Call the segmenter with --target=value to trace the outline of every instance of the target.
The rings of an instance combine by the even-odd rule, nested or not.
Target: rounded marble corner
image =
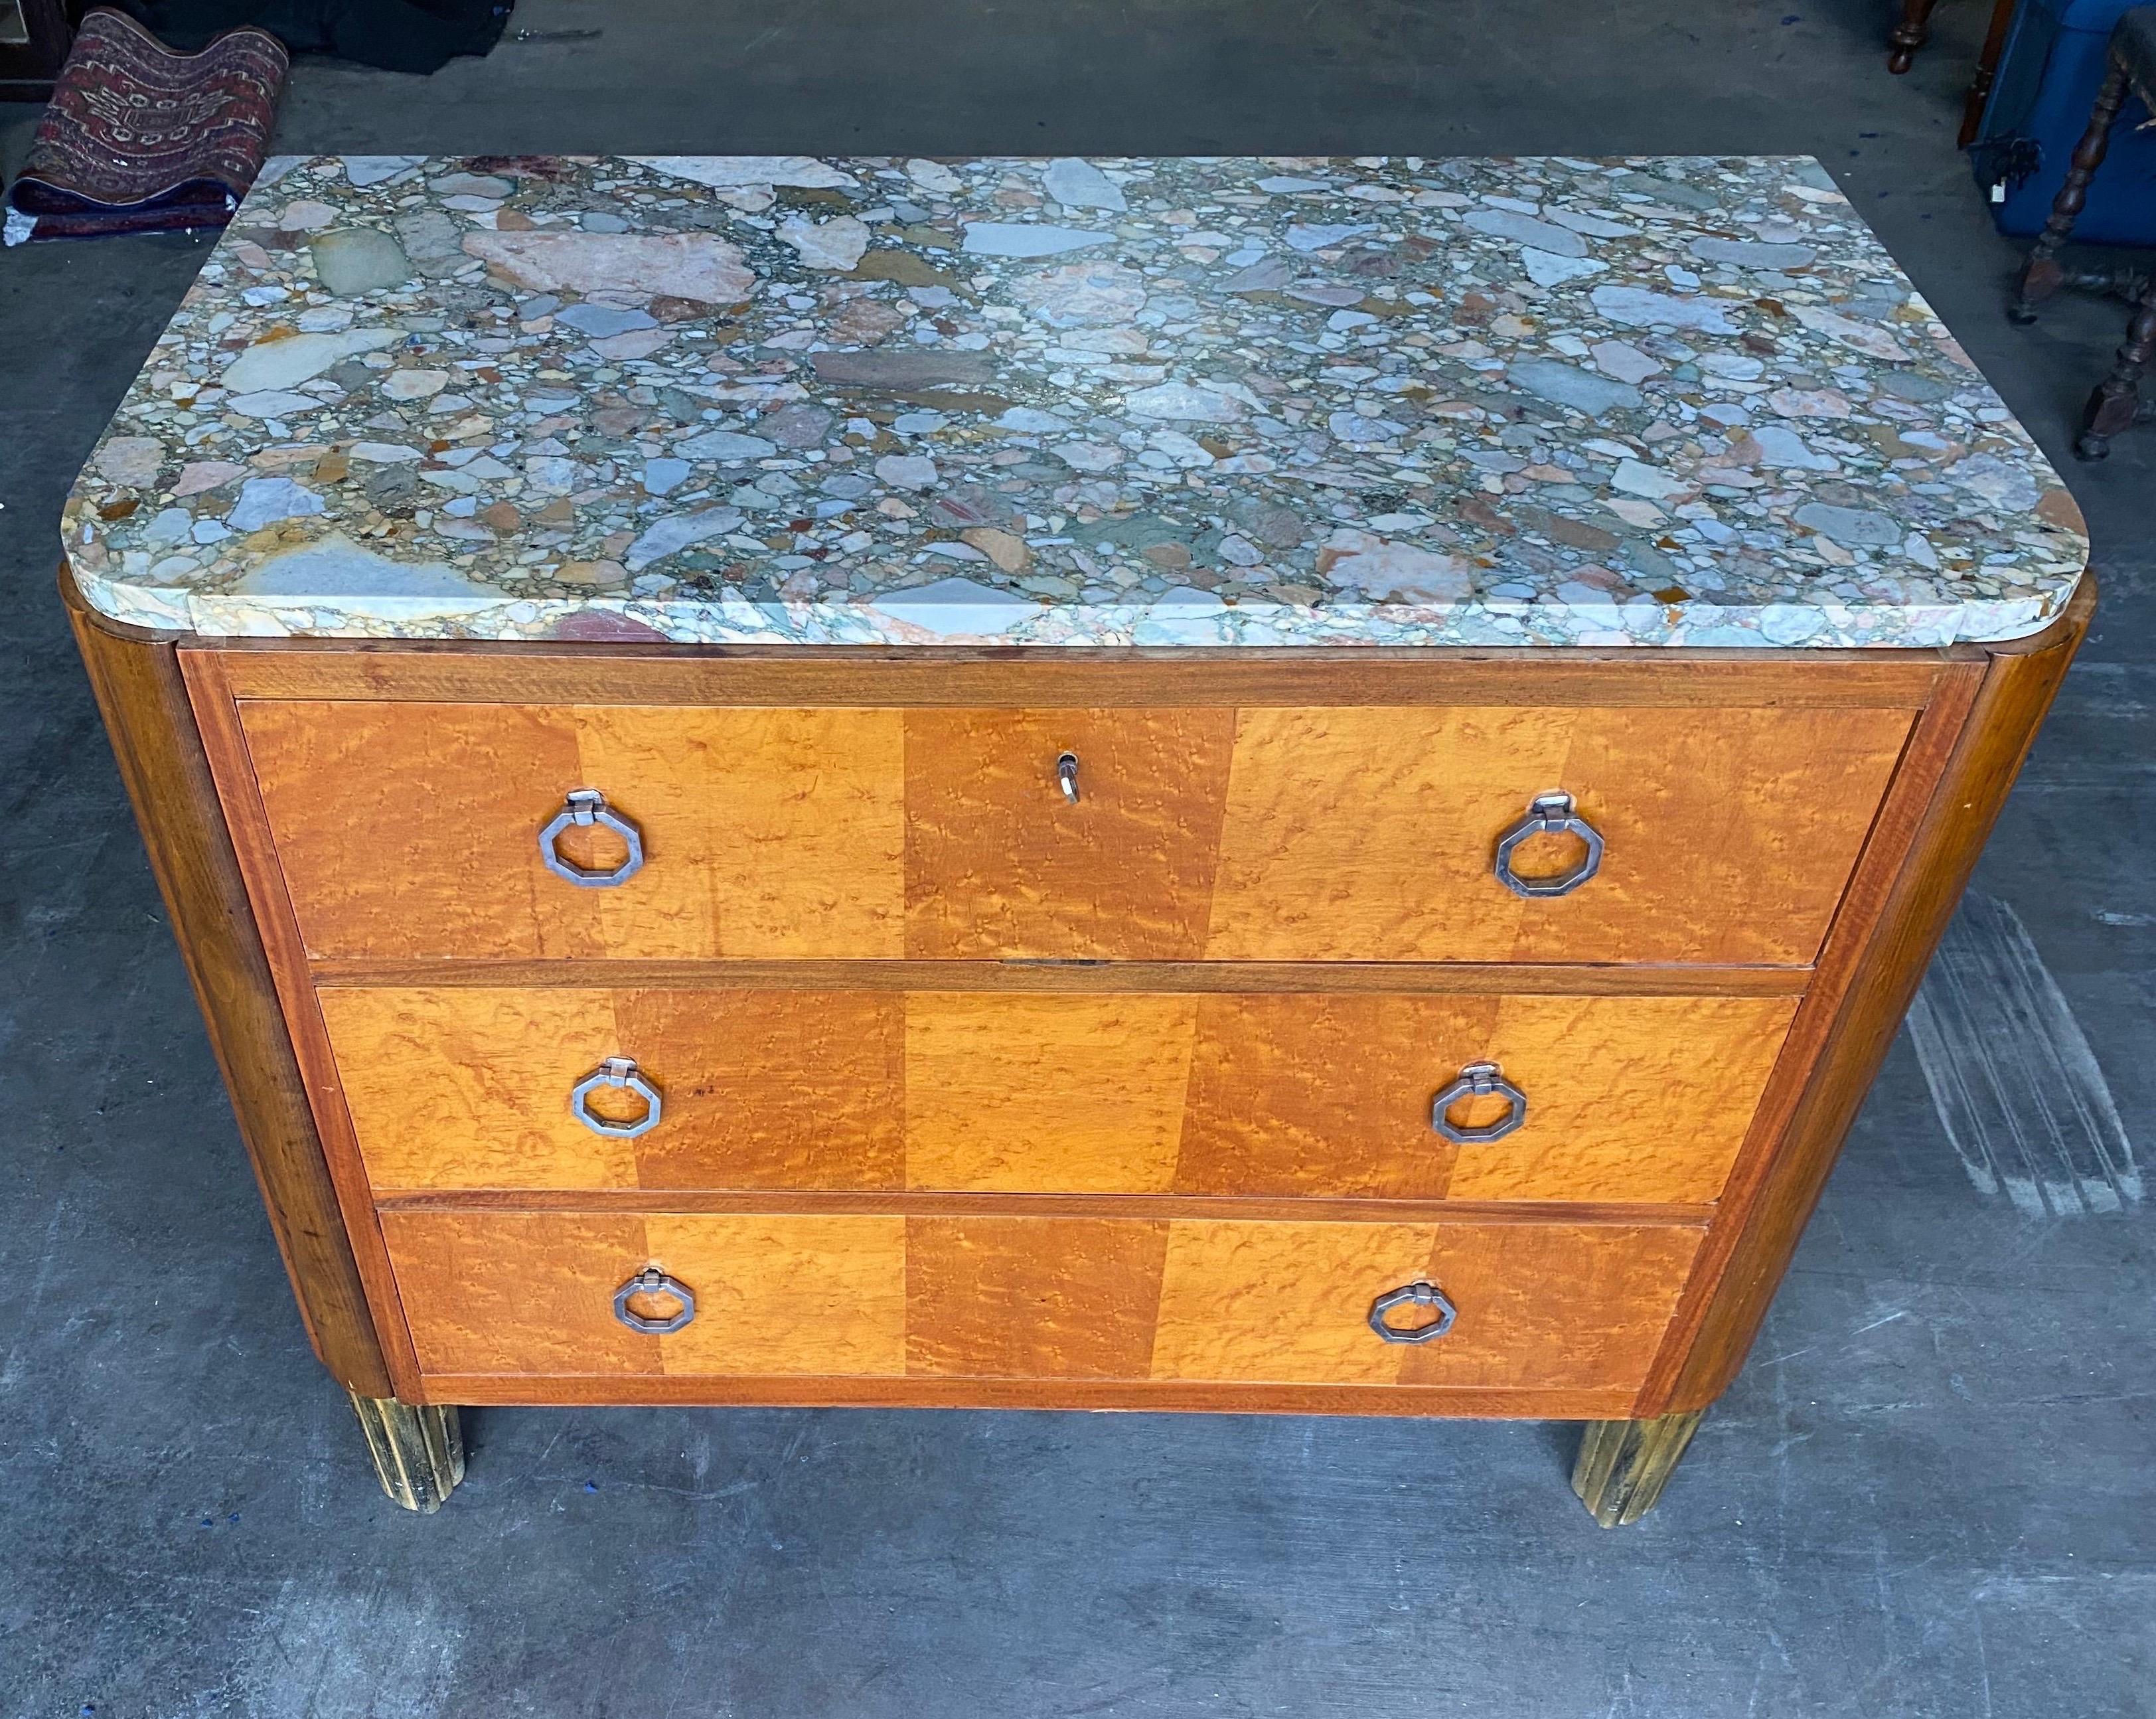
[[[132,643],[166,644],[195,636],[193,628],[183,620],[177,621],[152,605],[146,615],[144,606],[131,601],[131,588],[116,587],[110,582],[85,574],[64,550],[56,566],[56,581],[64,605],[84,623],[110,636]]]
[[[2057,603],[2049,607],[2035,625],[2022,631],[1969,638],[1962,641],[1968,647],[1993,656],[2034,655],[2077,643],[2090,625],[2099,600],[2099,581],[2092,562],[2083,568]]]

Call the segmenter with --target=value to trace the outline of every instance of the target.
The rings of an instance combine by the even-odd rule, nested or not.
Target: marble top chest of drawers
[[[2038,453],[1816,167],[1804,162],[970,162],[352,157],[277,162],[240,213],[85,474],[64,527],[77,625],[318,1351],[354,1397],[392,1495],[430,1507],[460,1473],[455,1405],[565,1402],[1001,1405],[1544,1416],[1593,1422],[1575,1484],[1605,1523],[1650,1504],[1699,1414],[1736,1372],[1851,1116],[2083,626],[2090,601],[2078,515]]]

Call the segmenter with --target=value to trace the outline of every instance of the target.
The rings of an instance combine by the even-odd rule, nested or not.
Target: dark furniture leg
[[[464,1477],[465,1462],[459,1410],[452,1406],[411,1406],[393,1397],[368,1397],[354,1392],[350,1394],[383,1492],[403,1508],[429,1515],[437,1511]]]
[[[1587,1423],[1572,1480],[1573,1488],[1599,1526],[1607,1528],[1633,1523],[1651,1510],[1705,1414],[1704,1409],[1671,1413],[1649,1419],[1598,1421]]]
[[[2156,355],[2156,278],[2153,278],[2142,294],[2110,373],[2092,393],[2084,410],[2082,429],[2075,448],[2083,460],[2102,460],[2108,455],[2110,438],[2132,426],[2140,414],[2139,383],[2143,369]]]
[[[1976,137],[2019,0],[1996,0],[1976,69],[1965,98],[1963,120],[1957,142],[1957,148],[1967,148]]]
[[[2109,131],[2123,102],[2128,84],[2125,69],[2113,62],[2099,89],[2087,128],[2071,157],[2069,170],[2055,199],[2045,227],[2030,255],[2008,314],[2012,320],[2024,323],[2034,321],[2036,306],[2056,292],[2066,277],[2055,256],[2066,239],[2086,202],[2087,186],[2107,155]]]
[[[84,5],[82,0],[17,0],[14,5],[0,5],[0,100],[44,101],[52,95],[54,76],[65,58]]]
[[[1891,51],[1887,69],[1897,76],[1910,70],[1915,53],[1928,39],[1929,18],[1938,0],[1903,0],[1900,19],[1889,36]]]

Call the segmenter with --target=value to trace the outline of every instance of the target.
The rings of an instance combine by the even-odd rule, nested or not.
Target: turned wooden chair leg
[[[2128,92],[2128,75],[2124,68],[2113,62],[2098,92],[2087,128],[2072,155],[2067,173],[2054,200],[2048,219],[2027,260],[2008,314],[2012,320],[2024,323],[2035,320],[2036,306],[2056,292],[2064,280],[2064,271],[2056,260],[2056,254],[2065,243],[2086,203],[2087,186],[2107,155],[2109,131]]]
[[[352,1392],[351,1395],[378,1479],[385,1493],[402,1507],[428,1515],[437,1511],[465,1476],[465,1459],[459,1411],[453,1406],[413,1406],[393,1397],[368,1397]]]
[[[1889,37],[1891,51],[1888,66],[1890,73],[1898,75],[1909,71],[1916,52],[1928,39],[1928,19],[1938,0],[1903,0],[1900,18]]]
[[[1668,1414],[1650,1419],[1596,1421],[1586,1425],[1573,1477],[1573,1488],[1599,1526],[1607,1528],[1633,1523],[1651,1510],[1705,1414],[1704,1409]]]
[[[2132,426],[2140,414],[2139,385],[2143,370],[2156,355],[2156,276],[2142,292],[2123,344],[2118,349],[2112,370],[2092,393],[2085,409],[2082,428],[2075,449],[2081,459],[2093,461],[2108,456],[2110,438]]]

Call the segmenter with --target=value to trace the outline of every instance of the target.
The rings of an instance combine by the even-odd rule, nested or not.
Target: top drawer
[[[1818,949],[1913,718],[1905,708],[803,708],[473,704],[275,699],[242,701],[239,718],[305,946],[315,959],[1090,959],[1162,960],[1808,963]],[[1497,875],[1500,843],[1550,791],[1565,793],[1601,844],[1594,874],[1564,894],[1520,894]],[[573,792],[589,789],[637,839],[642,862],[615,883],[565,875],[619,868],[629,849],[605,825],[568,822],[554,839],[562,871],[549,867],[541,837]],[[1532,834],[1509,851],[1514,875],[1531,883],[1578,871],[1588,851],[1580,836]]]

